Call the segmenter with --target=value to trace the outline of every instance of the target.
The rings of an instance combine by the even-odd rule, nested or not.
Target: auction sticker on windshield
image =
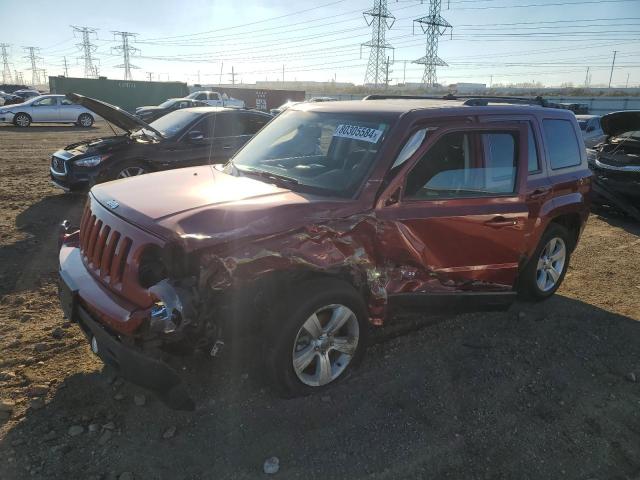
[[[347,138],[364,141],[372,143],[377,143],[384,131],[376,129],[361,126],[345,124],[341,124],[337,126],[333,136],[336,137]]]

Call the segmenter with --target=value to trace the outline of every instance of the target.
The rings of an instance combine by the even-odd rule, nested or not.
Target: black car
[[[595,146],[593,150],[588,150],[589,165],[594,174],[594,191],[597,195],[626,212],[640,221],[640,111],[623,111],[607,114],[601,118],[601,126],[603,131],[607,136],[605,141]]]
[[[209,106],[204,102],[186,98],[173,98],[166,101],[157,106],[145,106],[136,108],[136,116],[149,123],[173,111],[181,109],[204,106]]]
[[[98,183],[152,172],[196,165],[224,163],[261,128],[273,117],[263,112],[219,107],[204,107],[190,108],[174,111],[149,124],[119,108],[91,98],[71,93],[66,96],[74,102],[83,106],[124,131],[124,134],[82,141],[68,146],[52,155],[50,166],[50,176],[54,184],[67,191],[83,191]]]

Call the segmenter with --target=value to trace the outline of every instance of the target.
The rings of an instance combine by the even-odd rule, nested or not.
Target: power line
[[[370,48],[370,55],[364,80],[364,84],[371,84],[375,87],[379,86],[385,76],[385,58],[389,59],[385,52],[393,49],[392,45],[386,41],[386,30],[391,29],[395,21],[395,17],[390,12],[387,6],[387,0],[374,0],[373,8],[363,12],[367,25],[372,27],[372,37],[370,41],[362,44],[362,46]]]
[[[9,45],[11,44],[4,43],[0,44],[3,65],[3,84],[11,84],[12,80],[11,71],[8,59],[8,53],[7,49],[11,46]]]
[[[98,47],[91,43],[91,35],[95,36],[97,29],[95,28],[83,26],[81,27],[72,25],[71,28],[73,29],[74,35],[77,33],[81,35],[81,42],[75,45],[82,51],[83,55],[80,59],[84,60],[84,74],[85,78],[97,78],[98,74],[98,70],[96,65],[94,65],[93,53]],[[66,68],[66,60],[65,62],[65,70]]]
[[[121,36],[122,45],[116,47],[112,47],[112,50],[119,52],[123,55],[123,63],[114,67],[119,68],[124,68],[124,80],[132,80],[131,68],[138,69],[138,66],[131,64],[130,59],[131,56],[140,50],[129,45],[129,39],[138,35],[136,33],[120,31],[113,31],[114,37]]]
[[[447,66],[446,62],[438,57],[438,49],[439,37],[443,35],[447,29],[452,27],[441,15],[441,0],[430,0],[428,15],[415,19],[413,24],[418,23],[423,31],[427,36],[426,51],[426,55],[414,61],[414,63],[424,65],[424,70],[422,83],[431,87],[436,86],[437,82],[437,75],[436,66]]]

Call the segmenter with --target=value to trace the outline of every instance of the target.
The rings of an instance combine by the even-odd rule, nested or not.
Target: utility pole
[[[489,88],[492,88],[492,85],[493,75],[490,75],[490,79]]]
[[[68,77],[68,66],[66,56],[63,57],[64,61],[64,67],[65,77]]]
[[[124,80],[133,80],[131,72],[131,68],[137,69],[139,67],[130,63],[130,57],[140,52],[137,48],[129,45],[129,39],[134,37],[138,34],[136,33],[121,31],[112,31],[114,38],[120,36],[122,43],[122,45],[116,47],[112,47],[112,50],[119,52],[123,55],[123,63],[114,67],[124,69]]]
[[[17,85],[23,85],[24,83],[22,73],[17,71],[18,70],[14,70],[14,74],[15,82]]]
[[[230,75],[232,80],[232,85],[235,85],[235,78],[237,74],[236,74],[234,70],[234,66],[233,65],[231,71]]]
[[[282,70],[282,83],[284,83],[285,71],[285,66],[283,63]]]
[[[365,43],[361,44],[361,57],[362,55],[362,47],[370,47],[370,54],[364,81],[365,84],[371,84],[375,87],[379,87],[383,80],[385,73],[385,61],[387,49],[393,50],[391,44],[386,41],[386,30],[391,29],[395,21],[395,17],[390,12],[387,6],[387,0],[374,0],[373,7],[363,13],[366,22],[368,26],[372,27],[372,36],[371,40]]]
[[[29,53],[23,58],[27,58],[30,61],[32,73],[32,85],[35,89],[36,86],[41,84],[40,70],[37,66],[37,62],[42,59],[36,54],[39,53],[39,48],[35,47],[22,47]]]
[[[153,81],[153,72],[146,72],[146,73],[148,77],[148,81],[151,82]]]
[[[197,71],[197,76],[198,84],[201,84],[200,70]]]
[[[627,78],[625,88],[628,88],[629,84],[629,80],[630,74],[629,72],[627,75]]]
[[[612,78],[615,62],[617,52],[615,49],[613,52],[613,58],[611,68],[609,83],[608,87],[610,90],[611,86]]]
[[[221,62],[221,66],[219,80],[219,85],[222,85],[222,81],[223,73],[224,62]]]
[[[415,29],[415,23],[419,24],[423,33],[427,35],[426,51],[426,55],[414,61],[413,63],[424,65],[424,70],[422,82],[426,86],[434,87],[437,83],[437,77],[436,66],[447,66],[447,63],[438,57],[438,47],[439,37],[443,35],[447,29],[453,27],[440,15],[441,9],[441,0],[430,0],[428,15],[415,19],[413,24]]]
[[[406,86],[406,70],[407,60],[404,60],[403,63],[403,86]]]
[[[385,63],[385,89],[388,88],[390,80],[389,76],[390,75],[388,74],[393,72],[389,70],[390,63],[390,59],[388,55],[386,62]]]
[[[91,35],[96,35],[97,28],[74,26],[72,24],[71,28],[73,29],[74,35],[77,33],[81,35],[82,42],[77,44],[76,45],[84,55],[80,58],[84,60],[84,74],[85,78],[97,78],[98,74],[97,67],[94,63],[94,60],[92,56],[93,52],[97,49],[97,46],[91,43]]]
[[[584,85],[586,89],[587,87],[588,89],[590,81],[589,77],[590,67],[587,67],[585,79]]]
[[[11,84],[12,80],[11,71],[8,59],[8,53],[7,49],[11,46],[5,43],[1,43],[0,45],[3,64],[3,70],[2,74],[3,80],[3,84]],[[17,79],[16,82],[17,84]]]

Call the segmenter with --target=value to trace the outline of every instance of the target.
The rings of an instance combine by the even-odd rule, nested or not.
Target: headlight
[[[97,155],[73,161],[74,165],[82,167],[95,167],[103,161],[107,159],[111,155]]]
[[[11,113],[9,109],[0,109],[0,114],[4,114]]]

